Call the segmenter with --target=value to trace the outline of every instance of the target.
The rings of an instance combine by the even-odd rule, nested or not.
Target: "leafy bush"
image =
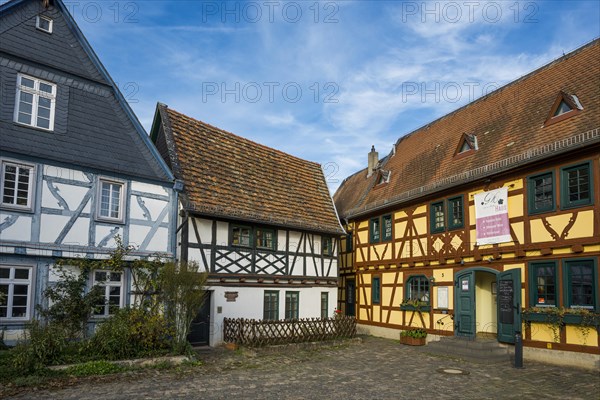
[[[45,297],[53,304],[46,309],[38,306],[38,310],[42,316],[48,319],[53,323],[60,324],[66,331],[69,337],[74,338],[85,337],[87,322],[92,314],[94,307],[104,301],[104,296],[99,286],[95,286],[86,292],[88,280],[89,271],[91,267],[90,260],[72,260],[66,261],[62,260],[57,263],[57,267],[59,279],[55,284],[47,288],[44,292]],[[62,264],[76,265],[82,272],[77,274],[66,269]]]
[[[114,364],[107,361],[91,361],[86,363],[82,364],[75,365],[67,368],[65,372],[70,375],[79,377],[95,375],[104,375],[121,372],[125,370],[126,368],[122,366]]]
[[[166,263],[161,271],[161,297],[167,308],[166,315],[168,320],[175,330],[175,337],[174,342],[175,350],[180,353],[183,353],[190,348],[187,338],[192,321],[196,316],[199,309],[205,301],[205,293],[203,289],[207,278],[207,274],[199,272],[199,265],[195,263],[180,264],[174,263]]]
[[[68,333],[63,327],[55,324],[43,324],[39,321],[33,320],[27,327],[24,339],[12,350],[13,354],[13,367],[20,372],[25,373],[32,372],[43,368],[47,365],[57,364],[61,362],[63,353],[68,346]]]
[[[416,329],[412,329],[404,331],[401,332],[401,336],[407,337],[418,338],[425,338],[427,337],[427,333],[424,329],[418,328]]]
[[[115,360],[154,354],[170,348],[173,331],[169,326],[162,315],[151,313],[141,309],[127,309],[120,310],[113,316],[100,324],[94,336],[87,344],[87,352],[109,360]]]

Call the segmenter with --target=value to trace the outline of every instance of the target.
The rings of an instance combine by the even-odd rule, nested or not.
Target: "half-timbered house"
[[[53,268],[57,259],[79,257],[98,259],[107,257],[119,234],[125,246],[136,246],[131,257],[148,257],[158,252],[174,258],[175,241],[176,194],[173,189],[173,176],[113,81],[86,40],[62,1],[12,0],[0,6],[0,266],[0,330],[5,330],[5,339],[10,342],[17,338],[26,322],[37,316],[36,305],[47,305],[42,292],[56,278]],[[93,271],[90,283],[104,285],[107,304],[95,317],[103,318],[130,301],[130,278],[127,272],[121,273]]]
[[[431,340],[444,336],[462,336],[472,339],[484,335],[506,343],[514,343],[517,332],[522,334],[526,357],[597,367],[600,354],[598,315],[600,308],[598,263],[600,252],[600,64],[600,43],[597,39],[523,77],[400,138],[387,156],[380,160],[374,148],[368,156],[368,167],[347,178],[333,197],[339,214],[349,233],[341,242],[339,306],[348,314],[355,314],[361,327],[374,334],[397,338],[399,332],[413,327],[425,327]]]
[[[342,230],[320,166],[248,140],[191,118],[159,104],[150,136],[176,176],[184,185],[180,198],[180,210],[177,235],[179,259],[186,262],[195,261],[209,274],[208,287],[209,296],[193,327],[190,343],[216,345],[222,341],[223,317],[274,320],[332,316],[337,303],[337,258],[338,238]]]

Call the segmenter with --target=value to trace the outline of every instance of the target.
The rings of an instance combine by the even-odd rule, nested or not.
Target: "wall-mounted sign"
[[[512,241],[508,215],[508,188],[502,188],[493,190],[474,195],[476,226],[476,237],[477,245],[494,244],[508,242]]]
[[[448,293],[448,287],[436,287],[437,291],[437,308],[440,309],[447,309],[448,307],[448,300],[449,302]]]
[[[225,292],[225,297],[227,302],[236,302],[236,300],[238,296],[238,292]]]

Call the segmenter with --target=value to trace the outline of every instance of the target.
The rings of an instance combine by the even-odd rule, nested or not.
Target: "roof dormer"
[[[455,152],[454,157],[457,158],[461,158],[473,153],[478,150],[478,145],[477,136],[474,134],[463,133],[460,140]]]
[[[544,123],[544,127],[562,121],[578,114],[584,109],[576,95],[571,95],[563,91],[560,91],[554,102]]]

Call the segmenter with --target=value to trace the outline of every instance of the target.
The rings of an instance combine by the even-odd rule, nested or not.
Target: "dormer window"
[[[560,104],[554,114],[554,117],[556,117],[568,112],[572,110],[572,109],[565,101],[561,101]]]
[[[477,135],[464,133],[462,136],[456,151],[455,153],[455,157],[462,157],[472,153],[478,149]]]
[[[548,126],[558,122],[562,121],[578,114],[583,108],[577,96],[561,91],[555,100],[552,106],[545,122],[544,121],[544,126]]]
[[[379,173],[377,184],[378,185],[384,184],[389,182],[391,171],[387,171],[381,170]]]
[[[38,15],[36,18],[36,28],[47,33],[52,33],[53,24],[53,20],[51,18],[44,16]]]

